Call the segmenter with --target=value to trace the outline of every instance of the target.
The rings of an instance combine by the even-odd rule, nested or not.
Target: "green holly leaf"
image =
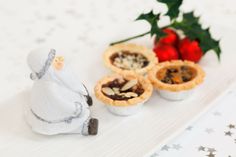
[[[153,10],[152,12],[151,10],[150,12],[146,14],[142,14],[135,20],[144,20],[148,22],[151,26],[150,33],[152,37],[154,35],[158,38],[160,38],[166,35],[165,34],[162,30],[163,29],[159,28],[158,23],[157,23],[160,17],[160,14],[154,14]]]
[[[199,17],[194,16],[194,13],[192,12],[189,13],[187,13],[183,14],[183,20],[180,22],[175,22],[170,26],[173,27],[173,28],[182,30],[186,36],[190,38],[192,40],[198,40],[202,49],[204,53],[206,53],[210,50],[214,50],[218,58],[219,59],[220,59],[221,49],[219,45],[219,41],[212,38],[211,34],[210,33],[209,28],[205,29],[204,30],[199,22]]]
[[[165,14],[169,16],[171,20],[177,18],[179,14],[180,10],[179,12],[179,7],[180,7],[183,1],[184,0],[156,0],[159,2],[164,3],[166,4],[168,8],[168,12]]]

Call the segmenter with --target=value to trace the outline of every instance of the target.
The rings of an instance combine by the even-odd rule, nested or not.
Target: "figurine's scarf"
[[[54,120],[47,120],[43,118],[38,115],[31,109],[32,114],[39,120],[46,123],[50,124],[61,123],[66,123],[70,124],[74,118],[75,119],[80,118],[81,115],[83,110],[83,105],[81,103],[77,102],[75,102],[75,108],[74,115],[70,116],[71,117],[66,117],[62,119]]]
[[[30,74],[30,78],[33,80],[37,79],[41,79],[45,74],[48,70],[52,63],[56,55],[56,51],[55,49],[51,49],[48,55],[48,58],[45,63],[43,67],[38,73],[36,72]]]

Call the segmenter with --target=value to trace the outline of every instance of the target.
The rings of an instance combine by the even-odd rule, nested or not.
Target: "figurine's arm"
[[[65,86],[66,86],[70,89],[76,93],[77,93],[85,97],[86,97],[87,101],[87,104],[90,106],[92,106],[93,102],[92,98],[89,93],[85,85],[78,81],[74,83],[75,85],[76,86],[72,86],[71,81],[69,84],[65,84]]]
[[[87,92],[84,86],[80,81],[73,73],[68,70],[68,74],[67,72],[66,77],[61,80],[60,81],[64,86],[73,91],[79,94],[83,95],[87,95]]]
[[[88,91],[85,85],[83,84],[84,87],[86,91],[87,95],[84,96],[87,98],[87,104],[90,106],[94,105],[93,104],[93,100]]]
[[[64,85],[65,86],[76,93],[77,93],[85,97],[86,97],[88,105],[91,106],[92,106],[93,102],[91,97],[85,85],[78,80],[80,79],[77,79],[75,75],[71,72],[66,73],[69,75],[68,78],[69,79],[63,79],[63,81],[61,81]]]
[[[76,110],[77,112],[77,107],[80,108],[82,107],[76,105],[81,105],[75,102],[77,102],[83,101],[78,99],[80,98],[74,93],[67,89],[57,85],[57,84],[53,83],[49,84],[48,84],[48,98],[52,100],[50,101],[53,102],[58,108],[62,108],[59,110],[63,111],[64,114],[69,115],[74,114]],[[80,110],[76,113],[78,114],[83,110]]]

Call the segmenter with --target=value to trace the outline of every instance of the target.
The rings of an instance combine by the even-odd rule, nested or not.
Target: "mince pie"
[[[120,115],[129,115],[135,112],[136,112],[137,108],[140,108],[140,105],[144,103],[147,99],[149,99],[152,93],[152,86],[148,79],[145,79],[144,77],[131,73],[133,74],[124,74],[124,72],[121,76],[121,74],[115,74],[105,77],[96,84],[95,91],[96,97],[107,105],[108,109],[114,113]]]
[[[150,80],[156,89],[158,89],[162,96],[165,92],[165,95],[170,95],[175,98],[175,94],[178,94],[178,92],[184,93],[184,95],[186,95],[188,90],[189,91],[194,88],[201,83],[202,83],[205,76],[204,72],[200,66],[192,62],[188,61],[184,61],[176,60],[177,61],[163,62],[161,63],[156,66],[149,72],[148,76]],[[164,97],[168,97],[170,99],[175,99],[168,96],[164,96]],[[176,99],[182,99],[182,97],[176,97]],[[173,93],[168,93],[168,92],[172,92]]]
[[[152,51],[145,47],[133,44],[119,44],[112,46],[107,49],[104,54],[104,61],[108,68],[112,70],[117,73],[128,72],[132,71],[140,74],[144,74],[148,72],[151,68],[157,64],[158,60],[154,53]]]

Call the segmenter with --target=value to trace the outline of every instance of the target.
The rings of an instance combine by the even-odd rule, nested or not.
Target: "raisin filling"
[[[116,80],[107,83],[102,86],[102,93],[108,97],[114,100],[126,100],[131,99],[137,97],[138,97],[144,93],[144,90],[141,85],[137,80],[132,80],[118,79],[114,79]]]
[[[115,66],[120,68],[124,70],[134,70],[143,68],[147,66],[148,66],[149,62],[147,58],[141,54],[137,53],[132,53],[128,51],[122,51],[114,54],[110,57],[111,63]]]
[[[189,66],[168,66],[170,67],[163,68],[157,72],[157,78],[163,82],[163,83],[172,84],[179,84],[191,81],[196,75],[196,70]]]

